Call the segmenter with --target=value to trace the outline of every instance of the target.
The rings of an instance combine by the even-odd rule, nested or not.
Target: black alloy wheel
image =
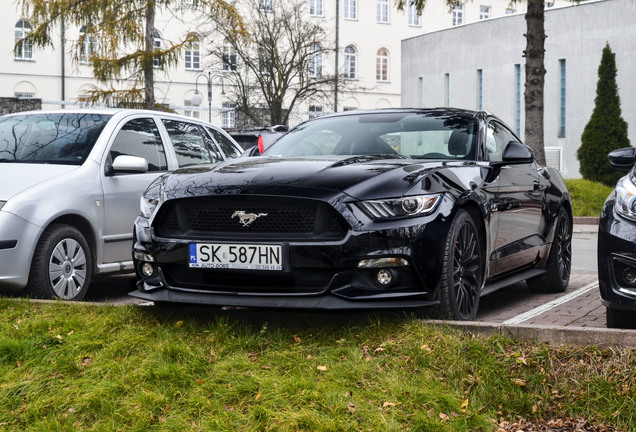
[[[473,220],[465,210],[460,210],[453,220],[446,241],[440,288],[440,303],[437,314],[441,318],[447,318],[466,321],[476,319],[483,279],[483,261],[479,234]]]
[[[571,273],[572,255],[571,245],[572,239],[572,225],[566,209],[560,208],[557,218],[556,223],[555,233],[546,268],[546,273],[540,276],[527,280],[528,287],[533,291],[547,293],[560,293],[565,291],[569,283]]]

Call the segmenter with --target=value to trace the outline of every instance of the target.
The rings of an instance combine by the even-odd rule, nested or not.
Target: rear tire
[[[475,319],[477,313],[484,274],[482,252],[479,234],[474,222],[468,213],[464,210],[460,210],[455,217],[451,225],[445,244],[439,295],[440,303],[436,308],[435,315],[440,318],[466,321]]]
[[[572,225],[565,209],[560,208],[557,218],[554,238],[552,244],[546,267],[547,272],[540,276],[527,280],[527,285],[531,291],[545,293],[561,293],[565,291],[569,283],[571,272],[571,263],[572,253],[571,249],[572,235]]]
[[[53,225],[44,232],[37,245],[33,259],[26,289],[28,293],[37,298],[50,299],[58,299],[73,301],[78,301],[84,298],[92,276],[92,258],[90,249],[82,234],[74,227],[67,225]]]
[[[636,327],[636,311],[634,312],[606,308],[606,320],[607,328],[612,328],[635,329]]]

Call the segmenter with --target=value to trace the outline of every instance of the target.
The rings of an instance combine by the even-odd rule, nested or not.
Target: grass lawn
[[[564,347],[517,341],[501,336],[480,337],[394,314],[350,314],[253,311],[213,312],[205,310],[102,306],[83,304],[45,303],[0,298],[0,431],[328,431],[496,431],[501,420],[571,418],[582,417],[592,424],[614,425],[625,431],[636,428],[636,376],[632,369],[636,361],[635,350]]]

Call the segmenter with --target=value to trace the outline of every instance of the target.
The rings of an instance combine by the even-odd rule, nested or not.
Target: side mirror
[[[527,146],[519,142],[514,141],[510,141],[506,146],[503,151],[501,165],[528,164],[534,162],[534,156],[532,150]]]
[[[614,169],[622,171],[629,171],[632,167],[636,161],[636,148],[632,147],[624,148],[612,151],[608,155],[608,157],[610,164]]]
[[[112,164],[106,166],[105,173],[107,176],[111,176],[117,173],[146,173],[148,170],[148,163],[145,158],[127,155],[121,155],[116,157]]]

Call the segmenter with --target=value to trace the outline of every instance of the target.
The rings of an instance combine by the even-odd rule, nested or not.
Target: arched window
[[[377,52],[376,59],[376,80],[378,81],[387,82],[389,79],[389,55],[388,50],[384,48],[380,48]]]
[[[200,59],[200,43],[199,38],[195,35],[191,35],[192,39],[186,46],[184,58],[185,58],[185,68],[191,70],[201,70]]]
[[[14,31],[16,47],[14,53],[17,60],[33,60],[33,47],[32,43],[28,42],[22,41],[31,31],[31,27],[28,21],[24,20],[21,20],[16,23]]]
[[[357,79],[357,53],[355,48],[351,44],[344,49],[344,77],[347,79]]]
[[[155,30],[153,32],[153,46],[155,51],[161,50],[162,46],[162,38],[159,32]],[[155,56],[153,60],[153,66],[156,68],[161,68],[162,66],[162,61],[161,57],[157,56]]]
[[[322,73],[322,50],[320,44],[312,44],[310,48],[309,59],[309,77],[321,77]]]
[[[82,26],[79,33],[78,48],[78,59],[80,64],[84,64],[88,63],[88,61],[93,51],[93,40],[91,35],[86,35],[87,26]]]

